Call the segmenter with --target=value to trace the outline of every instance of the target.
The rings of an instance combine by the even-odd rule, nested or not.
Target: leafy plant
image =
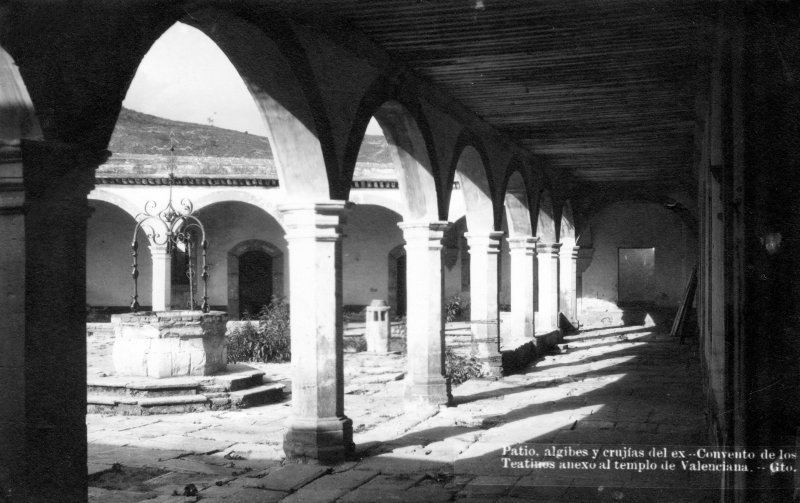
[[[455,294],[446,300],[444,308],[445,321],[450,322],[463,320],[469,316],[469,309],[470,305],[468,296],[464,294]]]
[[[262,307],[256,319],[238,326],[232,330],[228,340],[228,347],[227,351],[229,363],[245,361],[276,362],[287,362],[291,360],[291,347],[289,305],[281,298],[274,297],[269,305]],[[247,321],[250,316],[245,315]]]
[[[473,356],[463,356],[458,354],[451,348],[446,348],[445,353],[445,373],[453,385],[461,384],[471,378],[482,377],[481,363]]]

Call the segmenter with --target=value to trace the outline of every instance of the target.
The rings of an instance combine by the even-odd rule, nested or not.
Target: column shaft
[[[3,243],[0,249],[0,335],[0,382],[9,384],[3,387],[1,394],[4,406],[0,408],[0,449],[7,461],[0,464],[0,500],[20,498],[19,492],[25,477],[24,462],[17,462],[25,457],[25,308],[25,219],[23,211],[24,197],[22,156],[20,144],[0,145],[0,234]]]
[[[536,258],[536,246],[537,238],[529,236],[508,238],[510,258],[510,295],[511,299],[510,338],[510,344],[517,346],[524,342],[532,340],[534,336],[535,307],[534,300],[534,288],[536,277],[534,269]]]
[[[24,457],[14,462],[24,462],[25,476],[18,482],[26,485],[19,490],[27,493],[20,501],[87,501],[86,391],[86,265],[87,220],[90,213],[86,196],[93,186],[95,169],[105,158],[76,146],[52,142],[24,141],[22,147],[25,170],[25,380],[15,385],[25,388],[25,416]]]
[[[286,206],[279,208],[283,215],[289,252],[290,296],[290,321],[292,345],[292,410],[284,440],[284,449],[288,458],[315,458],[327,463],[340,461],[353,451],[352,432],[352,421],[344,415],[343,358],[341,231],[347,204],[342,201],[329,201],[324,203]]]
[[[450,397],[449,384],[444,377],[444,340],[442,260],[441,253],[443,233],[448,224],[444,222],[400,222],[399,226],[403,231],[406,247],[407,273],[407,347],[408,369],[405,394],[407,406],[414,407],[420,404],[436,405],[449,403]]]
[[[502,360],[500,352],[498,299],[499,261],[500,244],[503,232],[490,232],[488,233],[469,233],[465,235],[469,246],[470,260],[470,299],[472,346],[473,351],[481,362],[484,374],[498,377],[502,375]]]
[[[166,311],[171,309],[171,292],[172,288],[171,281],[171,256],[167,251],[167,245],[156,245],[152,244],[149,246],[152,262],[152,311]]]
[[[560,310],[571,326],[576,329],[578,328],[577,313],[577,297],[576,293],[577,279],[577,260],[579,247],[570,244],[560,250],[559,259],[559,273],[560,293],[561,303]]]
[[[558,272],[559,243],[541,243],[537,243],[538,281],[539,290],[538,294],[539,308],[536,319],[536,334],[546,334],[558,330],[558,299],[559,295]]]

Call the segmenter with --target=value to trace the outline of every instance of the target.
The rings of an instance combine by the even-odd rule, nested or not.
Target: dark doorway
[[[240,316],[246,312],[253,316],[257,315],[262,307],[269,304],[272,294],[272,258],[266,253],[260,250],[254,250],[243,253],[239,257],[239,304]]]
[[[406,256],[404,255],[397,258],[396,275],[396,304],[397,302],[396,313],[399,316],[405,316],[406,314],[407,293],[406,284],[407,279],[406,272]]]
[[[655,290],[654,286],[655,264],[655,248],[618,248],[618,305],[633,305],[648,304],[654,301]]]

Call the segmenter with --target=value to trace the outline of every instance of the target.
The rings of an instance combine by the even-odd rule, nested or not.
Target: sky
[[[155,42],[140,65],[123,102],[124,107],[141,112],[169,119],[202,124],[212,124],[216,126],[262,136],[267,136],[266,126],[255,103],[241,78],[226,56],[213,41],[197,29],[181,23],[176,23]],[[380,128],[373,118],[367,129],[367,134],[381,134]]]

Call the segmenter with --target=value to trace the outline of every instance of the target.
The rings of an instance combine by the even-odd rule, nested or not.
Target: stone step
[[[237,391],[261,385],[265,374],[266,373],[262,371],[253,370],[245,372],[237,372],[236,374],[215,376],[213,385],[203,386],[203,390],[218,388],[225,391]]]
[[[284,384],[278,383],[270,383],[243,390],[230,392],[231,405],[236,408],[242,408],[278,402],[283,399],[284,389]]]
[[[113,378],[91,379],[87,381],[87,393],[93,395],[125,396],[136,397],[154,397],[184,395],[197,395],[200,387],[199,383],[183,379],[177,379],[161,380],[153,382],[144,382],[140,380],[133,380],[111,377]]]

